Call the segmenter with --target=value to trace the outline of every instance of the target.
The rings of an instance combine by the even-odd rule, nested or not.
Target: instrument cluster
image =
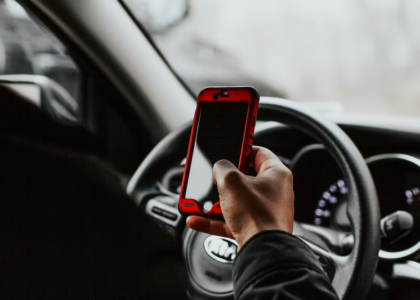
[[[291,163],[290,167],[294,175],[295,207],[295,220],[300,222],[333,229],[351,234],[351,224],[347,216],[347,203],[348,191],[345,181],[339,168],[330,154],[320,145],[310,145],[299,151]],[[383,218],[399,211],[406,212],[412,216],[413,226],[396,239],[390,239],[382,238],[381,251],[383,257],[398,258],[399,253],[417,251],[420,247],[420,159],[409,155],[397,153],[390,153],[376,155],[365,159],[374,180],[381,212],[381,217]]]

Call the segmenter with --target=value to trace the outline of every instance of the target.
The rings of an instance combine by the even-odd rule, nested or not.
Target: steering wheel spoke
[[[336,274],[342,271],[342,270],[349,260],[349,256],[341,256],[334,253],[328,251],[318,246],[313,243],[308,241],[303,238],[300,239],[310,247],[312,251],[316,254],[321,265],[332,282]]]
[[[350,253],[353,247],[354,243],[354,237],[352,233],[344,232],[340,230],[304,223],[294,221],[294,235],[301,237],[317,245],[327,249],[337,254],[342,255],[346,255]]]
[[[313,225],[309,224],[301,223],[294,221],[294,227],[293,234],[299,238],[310,247],[312,251],[316,254],[321,265],[332,282],[336,273],[340,272],[342,267],[347,264],[349,257],[341,254],[345,253],[348,254],[352,250],[347,247],[346,241],[350,235],[344,233],[333,229]]]

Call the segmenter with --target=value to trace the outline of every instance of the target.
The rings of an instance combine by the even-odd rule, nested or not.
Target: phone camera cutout
[[[223,97],[229,97],[228,92],[227,90],[221,90],[220,92],[220,96]]]
[[[215,93],[213,96],[214,101],[215,100],[218,100],[219,98],[219,93]]]
[[[214,204],[210,201],[206,201],[203,205],[203,211],[206,212],[210,211],[212,209],[213,205]]]

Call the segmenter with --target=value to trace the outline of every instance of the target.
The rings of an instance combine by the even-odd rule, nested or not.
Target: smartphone
[[[194,215],[200,215],[215,219],[223,219],[220,206],[218,190],[212,179],[212,170],[215,163],[222,159],[226,159],[233,163],[241,172],[247,174],[252,146],[254,129],[256,124],[259,100],[259,93],[253,87],[210,87],[201,91],[197,100],[197,106],[193,123],[183,179],[178,207],[181,214],[185,216]]]

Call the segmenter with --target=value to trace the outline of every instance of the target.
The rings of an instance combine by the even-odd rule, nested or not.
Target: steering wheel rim
[[[265,98],[260,102],[259,113],[259,119],[275,121],[300,129],[313,137],[323,144],[333,157],[342,171],[349,191],[347,214],[351,222],[354,238],[354,244],[351,253],[345,257],[336,256],[332,257],[338,267],[332,283],[340,299],[346,299],[363,298],[367,293],[374,276],[376,269],[380,244],[380,212],[374,183],[364,159],[357,148],[347,135],[334,123],[319,116],[290,101],[273,98]],[[310,247],[314,250],[323,250]]]
[[[367,294],[375,273],[377,264],[380,244],[380,212],[374,184],[367,166],[362,156],[357,148],[347,135],[334,123],[308,110],[294,102],[278,98],[262,97],[259,106],[259,120],[275,121],[302,130],[323,144],[333,157],[343,173],[349,192],[347,214],[351,223],[354,237],[353,249],[349,255],[341,256],[331,253],[312,243],[305,241],[312,250],[319,255],[328,257],[333,260],[336,268],[332,283],[340,299],[361,299]],[[188,145],[190,123],[166,136],[148,155],[131,179],[127,187],[127,192],[140,202],[142,192],[150,183],[150,175],[154,167],[163,160],[168,158],[175,151],[173,145],[180,143],[185,144],[185,152]]]

